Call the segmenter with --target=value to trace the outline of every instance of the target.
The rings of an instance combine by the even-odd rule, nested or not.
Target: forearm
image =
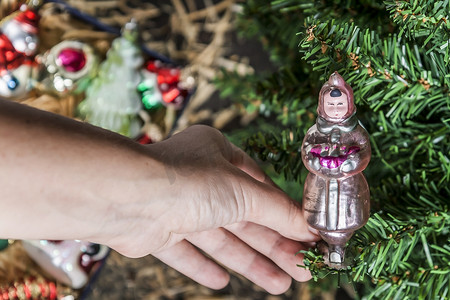
[[[152,157],[148,149],[124,137],[86,124],[3,100],[0,101],[0,237],[19,239],[82,239],[100,242],[112,236],[117,229],[112,224],[120,227],[122,216],[117,216],[117,212],[128,213],[119,209],[126,203],[140,203],[139,195],[144,195],[150,184],[158,185],[158,180],[163,180],[157,174],[161,172],[160,165]]]

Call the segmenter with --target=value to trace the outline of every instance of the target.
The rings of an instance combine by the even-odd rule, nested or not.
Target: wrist
[[[123,156],[105,166],[105,176],[98,181],[93,182],[90,186],[92,195],[91,202],[97,202],[98,215],[96,231],[93,233],[92,238],[106,244],[108,240],[113,240],[120,237],[126,237],[129,233],[131,224],[136,224],[144,217],[150,217],[150,207],[157,193],[157,186],[160,182],[159,174],[163,171],[162,164],[155,159],[151,154],[150,147],[138,145],[137,151],[130,151],[124,158]]]

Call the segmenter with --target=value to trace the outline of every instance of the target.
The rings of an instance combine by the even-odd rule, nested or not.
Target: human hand
[[[199,248],[218,262],[235,271],[274,294],[282,293],[288,289],[292,278],[299,281],[310,280],[310,272],[295,266],[302,263],[303,255],[294,255],[300,250],[307,249],[307,245],[302,243],[315,241],[319,238],[310,232],[298,205],[293,201],[272,182],[249,156],[228,141],[218,130],[205,126],[194,126],[166,140],[148,147],[154,158],[163,164],[158,169],[158,178],[152,178],[149,184],[153,189],[150,194],[148,203],[142,202],[146,206],[140,208],[132,227],[126,226],[127,231],[117,236],[126,236],[126,242],[122,239],[109,241],[109,245],[126,256],[137,257],[150,253],[165,263],[191,278],[204,285],[216,289],[223,288],[229,282],[229,274],[215,262],[202,253]]]
[[[0,99],[0,145],[2,149],[0,164],[0,236],[13,239],[84,240],[106,245],[129,257],[135,257],[152,254],[197,281],[212,288],[223,288],[229,280],[228,273],[201,253],[196,247],[200,248],[219,262],[242,274],[272,293],[281,293],[287,289],[292,277],[298,280],[310,279],[309,272],[295,266],[302,261],[302,256],[293,254],[306,247],[298,241],[312,242],[318,238],[309,232],[299,207],[271,182],[252,160],[240,150],[229,143],[219,131],[203,126],[195,126],[163,142],[148,146],[143,146],[113,132],[12,102]]]

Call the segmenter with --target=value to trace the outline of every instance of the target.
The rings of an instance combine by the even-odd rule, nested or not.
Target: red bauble
[[[158,87],[161,92],[163,100],[165,104],[172,104],[178,106],[183,102],[190,92],[185,88],[181,87],[181,72],[179,68],[166,66],[160,61],[150,61],[146,63],[146,69],[151,72],[157,74],[157,79]]]
[[[23,53],[16,51],[16,50],[9,39],[5,34],[0,34],[0,76],[3,75],[9,70],[13,70],[25,63],[26,57]]]
[[[136,139],[136,141],[140,144],[144,145],[151,144],[153,143],[153,139],[152,141],[151,137],[146,134],[145,134],[141,136]]]
[[[4,22],[0,29],[0,95],[6,97],[23,97],[28,91],[31,68],[34,64],[34,55],[36,55],[38,39],[37,34],[39,17],[37,13],[23,5],[20,12],[15,17]]]

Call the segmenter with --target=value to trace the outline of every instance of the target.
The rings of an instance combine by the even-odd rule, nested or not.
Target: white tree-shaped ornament
[[[140,95],[137,91],[137,87],[142,79],[141,69],[143,62],[143,58],[140,50],[137,44],[137,30],[135,22],[125,24],[121,37],[115,39],[112,44],[112,48],[108,51],[106,60],[100,66],[98,74],[86,92],[87,97],[80,105],[80,111],[87,121],[92,124],[121,134],[130,137],[134,137],[138,135],[140,130],[141,124],[138,114],[141,109],[142,104]]]

